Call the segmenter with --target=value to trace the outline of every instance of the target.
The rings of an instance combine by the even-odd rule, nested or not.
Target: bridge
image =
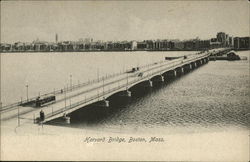
[[[60,117],[64,118],[66,122],[70,122],[70,118],[66,115],[72,112],[91,104],[103,107],[109,107],[109,102],[107,98],[113,95],[117,95],[125,97],[131,97],[132,94],[130,90],[133,86],[139,86],[143,87],[148,88],[152,87],[171,78],[177,77],[189,72],[196,68],[197,68],[204,64],[208,63],[209,59],[209,56],[219,55],[223,53],[227,52],[231,49],[215,49],[203,52],[200,52],[175,59],[170,61],[164,60],[157,62],[141,67],[136,68],[132,71],[128,71],[110,76],[103,77],[93,81],[79,85],[74,86],[69,88],[64,88],[60,90],[49,93],[43,96],[50,95],[54,95],[56,98],[55,102],[42,107],[36,108],[28,103],[34,102],[36,97],[25,102],[24,101],[5,106],[0,109],[1,116],[1,120],[7,120],[14,117],[18,117],[18,119],[27,119],[31,122],[45,123],[52,120]],[[39,116],[41,108],[43,110],[45,117],[43,120],[36,120]]]

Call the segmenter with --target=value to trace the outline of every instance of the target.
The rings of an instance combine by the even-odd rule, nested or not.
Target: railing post
[[[18,126],[20,126],[20,109],[19,111],[20,107],[18,105]]]

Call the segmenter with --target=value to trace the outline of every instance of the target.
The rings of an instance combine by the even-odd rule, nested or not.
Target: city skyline
[[[244,1],[237,1],[223,2],[219,1],[199,2],[184,2],[162,1],[153,2],[151,1],[143,2],[136,1],[132,2],[124,1],[111,1],[105,2],[101,1],[85,2],[75,1],[71,2],[67,1],[26,1],[22,2],[18,1],[1,1],[1,43],[28,42],[38,39],[44,41],[54,42],[56,32],[58,35],[58,41],[70,40],[78,40],[81,38],[92,38],[95,40],[112,41],[133,40],[162,39],[177,39],[184,40],[198,37],[201,39],[211,39],[218,31],[223,31],[234,36],[249,36],[249,8],[249,4]],[[232,25],[227,25],[230,20]]]

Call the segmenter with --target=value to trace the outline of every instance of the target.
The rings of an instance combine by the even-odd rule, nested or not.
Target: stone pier
[[[151,80],[147,80],[140,83],[141,88],[142,87],[149,88],[153,87],[153,82]]]
[[[97,102],[93,104],[94,106],[103,107],[109,107],[109,101],[105,99],[102,100]]]
[[[131,91],[127,90],[121,92],[120,91],[119,96],[124,97],[131,97],[132,95],[131,96]]]
[[[172,79],[176,77],[177,75],[177,74],[176,70],[169,70],[171,71],[167,71],[167,72],[163,74],[167,79]]]

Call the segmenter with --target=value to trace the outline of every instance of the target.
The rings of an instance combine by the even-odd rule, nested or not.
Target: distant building
[[[218,34],[217,32],[217,38],[218,42],[221,42],[222,47],[229,47],[230,45],[230,39],[229,35],[223,32],[219,32]]]
[[[136,41],[132,41],[131,51],[132,50],[136,50],[137,48],[137,42]]]
[[[234,40],[234,49],[250,49],[250,37],[235,37]]]
[[[92,38],[79,39],[79,41],[63,41],[59,42],[57,32],[55,35],[55,42],[48,42],[36,40],[31,43],[18,42],[11,44],[1,43],[0,50],[2,52],[6,52],[11,51],[15,52],[34,51],[40,52],[47,51],[116,51],[145,50],[153,50],[157,51],[174,50],[205,50],[213,48],[232,47],[236,49],[250,49],[249,45],[250,37],[233,37],[223,32],[217,32],[216,38],[212,38],[209,40],[200,40],[197,36],[195,39],[185,40],[181,41],[177,39],[160,39],[154,40],[134,41],[136,40],[130,41],[109,41],[105,42],[100,40],[94,42]]]
[[[198,43],[198,49],[201,50],[206,50],[210,48],[210,40],[199,40],[197,41]]]
[[[211,38],[210,43],[210,48],[214,49],[212,48],[218,48],[222,46],[221,44],[222,43],[218,41],[217,38]]]
[[[146,50],[147,48],[147,44],[144,40],[143,42],[137,42],[137,50]]]
[[[221,44],[224,48],[226,45],[226,34],[224,32],[221,32],[217,33],[217,38],[218,42],[221,42]]]
[[[229,45],[230,47],[234,47],[234,39],[231,35],[229,38]]]
[[[3,52],[7,51],[11,51],[12,49],[12,45],[11,44],[1,43],[0,46],[0,51],[5,51]]]
[[[179,50],[183,50],[184,48],[184,42],[180,41],[175,41],[174,44],[174,49]]]
[[[190,40],[184,41],[184,49],[187,50],[197,50],[198,48],[198,41],[195,39]]]

